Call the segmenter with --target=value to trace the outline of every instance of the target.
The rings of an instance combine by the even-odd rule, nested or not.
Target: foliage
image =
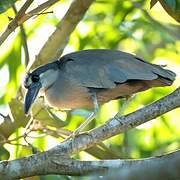
[[[149,0],[130,1],[108,0],[107,1],[97,0],[91,7],[84,18],[79,24],[71,36],[64,52],[65,53],[72,51],[85,49],[100,48],[117,49],[133,53],[154,63],[166,65],[180,76],[180,63],[179,59],[180,49],[180,43],[179,26],[176,21],[169,17],[163,8],[174,18],[179,22],[179,6],[178,1],[160,1],[162,7],[155,1],[151,0],[151,11],[149,8]],[[19,137],[25,132],[24,128],[29,118],[24,116],[22,104],[24,89],[20,88],[22,77],[25,73],[25,55],[20,30],[16,30],[4,43],[0,48],[1,55],[0,60],[0,113],[5,114],[9,111],[8,106],[10,108],[13,118],[1,118],[2,122],[0,125],[0,159],[12,159],[28,155],[34,152],[46,150],[58,143],[69,131],[61,132],[61,127],[73,131],[85,119],[78,113],[88,115],[82,110],[71,113],[61,112],[52,109],[40,111],[38,101],[33,110],[36,120],[33,125],[33,129],[29,136],[24,139]],[[104,143],[80,153],[74,157],[86,160],[90,158],[100,159],[121,158],[135,158],[148,157],[160,154],[180,148],[180,127],[178,121],[180,110],[176,109],[174,111],[164,115],[156,120],[105,141]],[[30,55],[30,59],[33,60],[56,25],[62,15],[63,8],[68,6],[69,1],[64,1],[58,3],[54,8],[54,13],[39,16],[25,23],[24,27]],[[178,77],[173,86],[164,88],[157,88],[138,94],[129,104],[124,113],[132,112],[140,107],[160,98],[169,93],[179,85]],[[122,105],[123,101],[113,101],[102,106],[98,116],[88,127],[90,129],[98,126],[117,113]],[[9,0],[0,4],[0,15],[1,23],[0,28],[2,33],[9,22],[8,16],[13,17],[15,12],[10,8],[7,10],[15,1]],[[45,179],[58,179],[54,176],[50,176]],[[11,126],[6,125],[6,121],[11,122]],[[69,177],[62,177],[63,180]],[[33,145],[31,147],[27,142]],[[3,132],[4,129],[8,133]],[[8,141],[14,139],[14,141]]]
[[[4,1],[1,1],[0,4],[0,13],[3,13],[5,11],[14,4],[17,0],[8,0]]]

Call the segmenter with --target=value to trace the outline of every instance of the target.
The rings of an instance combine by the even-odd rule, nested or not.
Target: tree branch
[[[42,153],[40,154],[22,158],[17,160],[9,161],[4,161],[0,162],[0,174],[1,178],[5,178],[6,180],[11,179],[23,178],[38,175],[56,174],[65,175],[86,175],[90,173],[101,175],[107,175],[116,177],[116,179],[120,177],[124,177],[124,175],[134,177],[134,174],[138,175],[138,178],[144,179],[141,177],[150,177],[153,179],[158,176],[163,177],[167,177],[168,172],[168,176],[172,176],[177,177],[175,179],[180,176],[179,167],[180,169],[180,150],[169,154],[157,157],[138,160],[134,160],[130,159],[122,160],[119,159],[115,160],[110,160],[88,161],[80,161],[57,154]],[[114,170],[116,172],[114,175]]]
[[[100,127],[92,130],[88,134],[83,134],[71,140],[70,139],[63,142],[59,145],[47,151],[24,158],[19,159],[11,161],[2,161],[0,164],[0,176],[7,179],[18,178],[26,177],[35,175],[54,174],[64,174],[74,175],[85,174],[94,171],[95,169],[100,170],[107,170],[110,168],[128,167],[129,168],[138,166],[141,167],[143,162],[148,164],[149,160],[134,161],[132,160],[121,160],[99,161],[89,161],[87,162],[74,160],[68,157],[73,154],[81,151],[93,146],[106,139],[130,129],[148,121],[157,117],[180,106],[180,87],[177,90],[165,97],[145,107],[127,115],[121,116],[117,115],[106,123]],[[180,163],[180,151],[164,158],[170,158],[162,161],[159,165],[165,164],[167,166],[171,159],[173,163],[172,164],[176,163],[176,168]],[[159,158],[149,159],[155,163],[160,162]],[[165,172],[166,172],[166,168],[162,168]],[[178,161],[174,162],[175,158]]]
[[[75,28],[76,26],[83,17],[87,10],[93,2],[95,0],[74,0],[69,8],[67,12],[63,18],[58,24],[56,29],[53,33],[49,38],[39,53],[36,57],[35,62],[32,67],[33,68],[42,64],[46,63],[50,60],[54,59],[58,59],[63,51],[67,43],[69,37]]]
[[[51,6],[57,2],[61,0],[49,0],[45,2],[40,5],[36,8],[27,13],[28,14],[32,17],[33,16],[38,14],[38,13]]]
[[[7,38],[18,26],[18,22],[25,13],[26,11],[33,1],[34,0],[27,0],[17,14],[15,18],[11,21],[2,35],[1,34],[0,41],[0,46]]]
[[[21,21],[19,21],[19,24],[22,24],[23,23],[32,17],[39,14],[40,12],[48,8],[57,2],[61,0],[49,0],[45,2],[40,5],[36,8],[26,13],[21,19]]]
[[[29,60],[29,52],[27,43],[27,39],[25,30],[23,24],[20,25],[21,34],[22,42],[24,50],[25,56],[25,64],[27,67]],[[14,11],[14,12],[17,16],[17,12],[18,13],[15,5],[12,6],[12,7]]]
[[[16,16],[9,24],[4,32],[0,37],[0,46],[7,38],[17,27],[21,25],[26,21],[38,13],[54,4],[58,1],[60,0],[49,0],[44,3],[40,5],[36,8],[27,13],[25,13],[26,11],[33,1],[34,0],[27,0],[20,10],[19,11]]]

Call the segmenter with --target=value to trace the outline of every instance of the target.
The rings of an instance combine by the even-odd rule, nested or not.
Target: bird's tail
[[[153,69],[153,72],[158,75],[159,78],[158,79],[163,83],[168,86],[172,85],[172,84],[174,81],[176,77],[176,75],[173,71],[166,69],[165,70],[162,66],[156,65],[155,65]]]
[[[172,84],[174,81],[176,77],[176,75],[173,71],[166,69],[165,69],[161,66],[152,64],[154,65],[153,71],[157,76],[158,74],[158,78],[156,80],[152,80],[150,84],[148,85],[152,87],[168,86],[172,85]]]

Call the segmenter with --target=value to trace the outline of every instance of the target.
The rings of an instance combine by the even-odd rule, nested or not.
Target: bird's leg
[[[122,116],[124,112],[129,105],[132,101],[133,99],[134,101],[135,96],[129,96],[125,97],[125,98],[122,103],[120,110],[118,113],[118,115]]]
[[[94,110],[90,115],[85,121],[86,122],[84,122],[73,132],[73,136],[77,136],[91,121],[95,118],[97,113],[99,109],[98,103],[96,95],[96,93],[92,93],[91,97],[92,97],[93,104],[94,108]]]

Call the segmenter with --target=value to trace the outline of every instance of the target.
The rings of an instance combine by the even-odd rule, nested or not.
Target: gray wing
[[[172,81],[175,79],[175,74],[171,71],[164,69],[160,66],[148,63],[141,59],[131,54],[119,51],[113,50],[97,49],[99,50],[85,50],[72,53],[66,55],[61,58],[60,61],[62,60],[65,62],[65,66],[63,67],[63,71],[72,79],[73,79],[78,83],[83,86],[87,87],[100,88],[112,88],[116,86],[116,83],[121,83],[125,82],[129,80],[153,80],[158,78],[159,76]]]

